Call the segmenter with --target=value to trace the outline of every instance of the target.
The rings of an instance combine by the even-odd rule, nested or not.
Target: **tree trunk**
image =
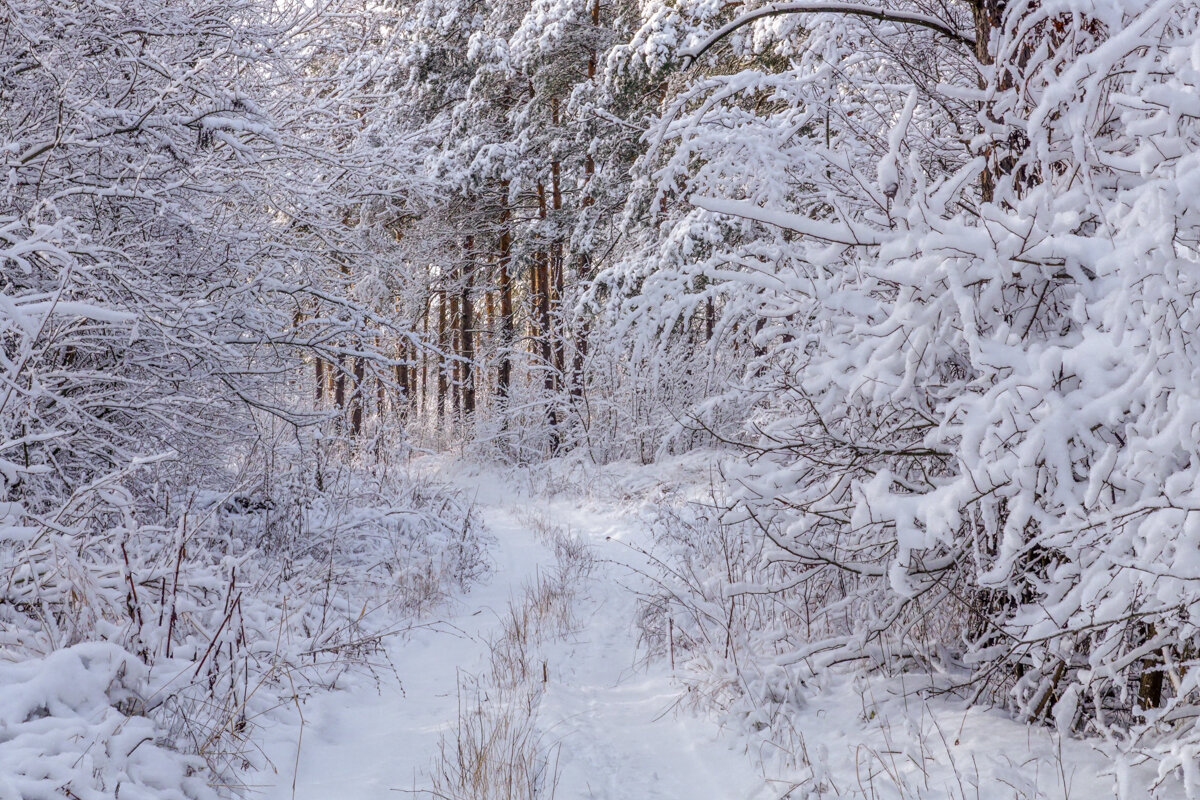
[[[429,328],[430,306],[433,296],[431,292],[424,300],[422,315],[422,330],[424,346],[421,355],[421,374],[420,378],[421,388],[418,404],[418,412],[424,420],[429,414],[429,404],[430,400],[429,387]]]
[[[570,385],[570,394],[573,404],[582,401],[589,332],[589,325],[587,321],[583,321],[576,333]],[[590,147],[585,155],[584,168],[585,177],[581,208],[585,211],[595,203],[591,188],[595,172],[595,164]],[[584,252],[580,257],[579,278],[586,284],[592,280],[592,270],[590,254]],[[587,66],[587,76],[589,80],[595,80],[597,67],[597,55],[594,49],[589,54]],[[591,7],[591,23],[594,28],[600,28],[600,0],[593,0]]]
[[[337,358],[336,369],[336,375],[334,381],[334,403],[339,412],[344,412],[346,408],[346,375],[347,371],[346,358],[344,354],[339,353]]]
[[[535,282],[534,299],[538,331],[537,340],[540,346],[540,358],[544,376],[543,385],[547,395],[547,422],[549,429],[549,444],[551,454],[557,453],[559,446],[557,426],[557,414],[554,397],[555,383],[552,366],[553,352],[551,341],[550,298],[550,257],[544,249],[537,254],[535,261]],[[538,184],[539,216],[544,221],[547,216],[546,194],[544,184]]]
[[[387,397],[386,384],[382,377],[387,373],[382,371],[377,371],[374,377],[374,381],[376,389],[376,403],[375,414],[377,418],[382,419]],[[382,352],[379,336],[375,336],[375,346],[377,352]]]
[[[583,390],[585,375],[585,368],[588,344],[589,326],[585,320],[581,326],[576,337],[572,368],[572,375],[570,389],[570,395],[573,402],[577,402],[583,400]]]
[[[498,246],[498,278],[500,326],[500,335],[498,345],[500,352],[497,380],[497,395],[503,400],[509,396],[511,380],[511,348],[513,343],[515,326],[513,316],[512,285],[510,269],[511,259],[511,211],[508,205],[508,196],[509,184],[504,180],[501,184],[501,198],[502,208],[500,218],[501,225]]]
[[[454,420],[459,419],[461,410],[462,364],[460,360],[462,353],[462,345],[460,335],[460,325],[461,315],[459,290],[449,292],[449,304],[448,335],[451,353],[454,357],[450,363],[451,393],[451,400]]]
[[[474,273],[473,251],[474,247],[474,236],[468,236],[466,242],[466,259],[463,267],[464,271],[460,304],[461,312],[460,342],[463,361],[462,370],[462,405],[464,421],[474,414],[476,402],[474,379],[474,324],[471,292],[473,287]]]
[[[557,232],[550,251],[550,279],[548,283],[549,299],[548,315],[552,328],[547,331],[552,343],[553,359],[552,390],[558,391],[565,372],[564,338],[563,334],[564,324],[561,312],[561,303],[564,290],[564,240]],[[552,163],[552,192],[551,199],[555,225],[561,225],[561,213],[563,206],[561,186],[561,162],[556,158]],[[557,99],[552,102],[552,122],[557,127],[560,123],[560,105]]]
[[[395,365],[396,395],[395,400],[397,417],[402,420],[407,419],[408,405],[412,390],[409,383],[410,369],[407,357],[407,345],[403,344],[398,348],[397,359],[405,363]]]
[[[365,359],[360,356],[354,359],[354,384],[350,406],[350,432],[352,437],[359,437],[363,431],[365,396],[364,386],[365,378]]]
[[[438,301],[437,339],[439,352],[437,358],[437,414],[439,425],[443,424],[446,415],[447,375],[447,368],[445,354],[448,349],[446,295],[445,290],[438,290]]]
[[[994,62],[994,56],[990,49],[991,38],[995,31],[1000,28],[1008,0],[972,0],[971,6],[975,29],[975,54],[980,64],[991,66]]]
[[[319,355],[315,357],[314,365],[315,373],[315,401],[318,408],[322,407],[325,396],[325,386],[326,378],[324,361]]]
[[[996,60],[991,48],[991,40],[996,31],[1000,30],[1008,0],[972,0],[971,5],[975,28],[975,56],[983,67],[992,66]],[[995,145],[989,145],[985,153],[987,163],[980,178],[980,190],[982,203],[991,203],[995,198],[995,192],[999,179],[1011,169],[1012,157],[1007,154],[997,153]],[[997,77],[1000,91],[1011,87],[1012,71],[1004,68]],[[998,122],[989,109],[987,113],[992,120]]]

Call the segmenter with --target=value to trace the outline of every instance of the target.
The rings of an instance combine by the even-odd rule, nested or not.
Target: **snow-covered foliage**
[[[740,492],[731,514],[763,536],[763,557],[788,573],[727,591],[768,592],[820,627],[780,659],[812,668],[858,661],[877,667],[954,672],[972,698],[999,697],[1030,722],[1050,720],[1063,732],[1099,733],[1157,758],[1163,773],[1181,769],[1193,791],[1195,608],[1191,520],[1197,456],[1191,411],[1197,360],[1190,339],[1197,222],[1188,199],[1200,140],[1190,111],[1200,19],[1188,3],[997,3],[1001,15],[975,48],[969,6],[937,16],[943,32],[902,20],[920,7],[883,7],[884,22],[845,12],[774,17],[772,25],[726,28],[737,41],[720,74],[698,74],[678,90],[643,158],[648,192],[669,211],[669,223],[603,279],[622,291],[622,314],[641,343],[677,364],[680,335],[713,301],[720,344],[703,350],[715,370],[735,359],[742,376],[697,399],[686,422],[744,446],[748,458],[728,470]],[[714,25],[677,39],[700,53]]]
[[[396,332],[353,293],[339,267],[354,255],[365,272],[386,254],[386,230],[371,216],[373,207],[403,204],[421,189],[416,173],[399,186],[407,160],[399,135],[362,127],[354,118],[373,102],[371,65],[338,36],[369,35],[325,24],[316,11],[214,1],[209,3],[146,2],[118,8],[96,3],[17,3],[6,5],[0,62],[4,96],[0,120],[6,178],[0,194],[0,318],[6,381],[0,407],[0,437],[8,499],[44,504],[139,456],[173,450],[191,463],[221,460],[251,407],[303,421],[310,389],[298,395],[293,368],[306,352],[324,355],[375,350],[362,328]]]
[[[88,642],[55,651],[43,659],[0,664],[0,715],[6,735],[0,746],[0,787],[7,796],[20,798],[103,797],[194,799],[217,797],[202,775],[203,761],[162,747],[163,731],[144,715],[143,698],[149,696],[149,671],[144,663],[111,643]]]
[[[415,337],[377,309],[390,306],[367,278],[388,262],[396,243],[389,226],[400,210],[428,200],[407,132],[388,127],[377,50],[387,17],[351,3],[308,6],[267,2],[147,2],[132,3],[12,2],[0,9],[0,561],[4,587],[0,596],[0,792],[7,797],[212,797],[238,786],[240,769],[256,758],[253,731],[263,715],[333,681],[393,628],[471,582],[483,570],[481,533],[462,503],[399,473],[394,453],[354,453],[341,440],[366,405],[367,379],[377,417],[392,386],[393,343]],[[352,375],[351,395],[333,409],[313,403],[313,360]],[[362,123],[375,110],[379,127]]]
[[[357,619],[366,600],[415,614],[481,569],[468,511],[418,492],[396,466],[413,449],[451,447],[526,464],[567,451],[644,463],[702,446],[727,452],[714,512],[675,520],[660,562],[696,623],[678,635],[773,666],[753,688],[741,671],[709,696],[732,708],[737,696],[792,697],[798,682],[849,669],[912,676],[1069,736],[1102,736],[1200,791],[1200,683],[1197,610],[1200,419],[1194,409],[1200,217],[1193,202],[1200,168],[1200,11],[1184,0],[1001,0],[715,3],[708,0],[275,3],[270,0],[147,0],[118,4],[15,0],[0,10],[0,544],[10,579],[0,611],[17,678],[34,662],[96,663],[96,691],[41,704],[13,725],[112,711],[165,745],[94,763],[83,792],[154,783],[150,761],[186,777],[198,762],[165,754],[170,742],[232,776],[263,687],[374,641]],[[170,690],[154,681],[195,672]]]
[[[0,526],[0,557],[7,566],[0,630],[15,685],[6,688],[25,704],[3,704],[15,738],[1,745],[14,765],[38,746],[64,762],[29,777],[46,797],[65,791],[116,792],[118,783],[141,782],[179,796],[206,797],[210,783],[236,787],[240,770],[257,762],[253,732],[265,716],[292,706],[317,689],[334,685],[345,669],[370,669],[370,656],[382,641],[439,604],[448,592],[464,590],[485,572],[484,541],[469,509],[453,496],[404,476],[374,484],[350,473],[318,494],[285,479],[248,494],[203,493],[179,499],[169,515],[139,509],[118,476],[94,482],[49,516],[8,515]],[[154,744],[132,761],[117,757],[147,736]],[[166,758],[164,747],[199,756]],[[110,759],[88,766],[94,750]],[[177,772],[189,780],[170,784]]]

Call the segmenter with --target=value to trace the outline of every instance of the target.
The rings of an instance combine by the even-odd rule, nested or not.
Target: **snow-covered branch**
[[[853,3],[791,2],[774,2],[745,13],[726,24],[700,41],[681,50],[679,54],[688,63],[694,63],[715,45],[735,31],[758,20],[775,16],[795,14],[819,14],[824,13],[857,16],[888,22],[921,27],[931,30],[950,40],[974,49],[976,43],[973,37],[956,29],[945,21],[929,15],[897,9],[888,9],[870,5]]]

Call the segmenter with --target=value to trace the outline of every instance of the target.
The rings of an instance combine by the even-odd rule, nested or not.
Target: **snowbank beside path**
[[[161,744],[167,733],[141,713],[153,692],[150,670],[137,658],[111,643],[87,642],[55,651],[42,659],[0,664],[0,797],[4,800],[33,800],[69,797],[84,800],[121,797],[125,800],[212,800],[216,796],[204,781],[204,760],[172,751]]]
[[[452,727],[457,716],[459,679],[484,668],[488,652],[487,640],[513,592],[552,556],[522,524],[486,506],[486,523],[497,542],[491,554],[494,563],[491,577],[428,618],[414,621],[410,629],[389,638],[375,665],[375,676],[347,675],[339,690],[312,697],[302,705],[300,725],[292,714],[269,730],[265,750],[276,772],[265,771],[249,782],[262,788],[265,800],[351,800],[380,797],[392,790],[412,792],[429,786],[429,769],[437,756],[439,737]]]
[[[521,489],[511,474],[449,462],[419,464],[468,494],[495,539],[493,575],[435,618],[391,641],[386,650],[387,667],[374,682],[353,676],[338,691],[311,698],[303,707],[304,725],[279,723],[266,749],[278,773],[264,772],[255,780],[268,800],[311,800],[377,798],[392,790],[427,797],[442,738],[449,735],[459,716],[463,682],[486,671],[490,641],[495,639],[508,606],[539,574],[552,568],[554,556],[543,535],[546,528],[565,528],[594,547],[598,567],[576,590],[575,629],[564,639],[539,645],[545,671],[536,718],[542,741],[555,761],[553,796],[563,799],[627,800],[771,797],[749,758],[735,750],[714,721],[680,710],[668,666],[638,663],[635,593],[627,585],[631,573],[622,565],[629,552],[619,542],[636,536],[637,520],[616,509],[602,509],[570,493],[551,498]]]
[[[1116,742],[1062,735],[1053,727],[1020,723],[1001,708],[972,707],[946,687],[953,682],[946,676],[867,674],[852,668],[826,672],[818,678],[754,648],[725,653],[724,619],[719,604],[701,609],[713,616],[707,644],[686,648],[679,618],[675,619],[674,648],[658,643],[658,661],[645,675],[662,669],[673,654],[677,669],[663,702],[674,699],[718,715],[725,725],[722,741],[734,740],[747,763],[763,773],[775,797],[881,800],[1070,800],[1102,798],[1173,800],[1187,795],[1178,775],[1159,776],[1154,762],[1121,754]],[[696,452],[653,465],[611,464],[598,469],[563,460],[539,467],[529,482],[560,487],[562,499],[583,492],[597,508],[617,502],[622,506],[622,525],[609,533],[630,546],[613,557],[639,573],[631,588],[651,595],[687,591],[686,582],[664,584],[663,568],[690,571],[689,579],[706,579],[696,552],[678,553],[678,539],[666,542],[658,536],[663,525],[680,522],[674,514],[689,503],[708,504],[721,495],[720,453]],[[728,606],[721,576],[708,576],[713,582],[707,589]],[[705,791],[700,797],[727,796]],[[705,535],[697,526],[688,535]]]
[[[707,476],[715,474],[711,457],[696,456],[656,467],[624,466],[591,473],[575,464],[519,472],[431,460],[422,465],[475,499],[476,509],[494,535],[495,574],[440,615],[391,642],[377,682],[355,678],[333,693],[313,698],[303,707],[305,722],[297,758],[296,727],[279,727],[269,750],[279,769],[264,797],[273,800],[295,798],[377,798],[392,790],[428,799],[440,743],[451,737],[464,703],[462,687],[488,670],[489,651],[521,591],[553,567],[554,555],[544,536],[548,528],[567,530],[590,545],[597,565],[576,589],[570,635],[538,644],[545,683],[536,687],[536,727],[553,766],[553,797],[563,800],[776,800],[780,798],[923,798],[930,800],[1073,800],[1116,796],[1116,785],[1154,787],[1149,795],[1160,800],[1184,796],[1174,778],[1156,784],[1151,765],[1124,766],[1103,742],[1061,737],[1051,729],[1020,724],[1001,711],[967,707],[954,697],[921,695],[912,680],[844,674],[789,686],[789,700],[766,712],[752,692],[780,691],[790,674],[770,664],[745,664],[741,679],[724,663],[649,658],[640,644],[639,599],[653,584],[654,516],[661,505],[705,499]],[[693,690],[697,682],[714,678],[727,681],[723,706]],[[752,687],[736,685],[748,674],[762,680]]]

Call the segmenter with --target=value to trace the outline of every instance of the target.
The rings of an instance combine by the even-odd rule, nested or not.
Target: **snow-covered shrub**
[[[757,26],[731,26],[718,38],[735,43],[726,74],[696,73],[664,116],[645,162],[646,187],[671,213],[651,246],[607,278],[624,289],[623,312],[643,339],[669,339],[713,295],[720,319],[761,349],[739,381],[722,394],[699,398],[692,415],[700,425],[715,405],[740,413],[745,458],[727,472],[739,492],[731,521],[757,531],[765,559],[790,563],[792,579],[780,596],[796,610],[790,631],[803,627],[803,605],[840,622],[780,659],[784,664],[857,664],[959,674],[966,697],[1000,699],[1025,720],[1109,736],[1152,755],[1164,771],[1181,770],[1195,795],[1197,671],[1194,512],[1200,442],[1193,402],[1200,358],[1194,343],[1199,219],[1190,197],[1200,153],[1195,98],[1200,17],[1193,3],[1061,1],[949,5],[932,12],[918,3],[883,4],[881,22],[848,12],[774,16]],[[700,53],[712,24],[674,32]],[[705,588],[698,596],[719,605],[723,590]]]
[[[334,678],[378,643],[387,611],[401,617],[429,607],[482,570],[480,531],[456,499],[417,484],[377,458],[369,465],[349,440],[368,398],[383,407],[398,329],[375,311],[374,283],[346,277],[348,253],[365,271],[393,246],[389,208],[407,192],[406,158],[373,87],[376,66],[360,43],[378,34],[380,14],[351,2],[314,7],[247,0],[144,0],[122,3],[16,1],[0,12],[0,411],[0,623],[6,679],[18,681],[35,665],[93,672],[98,690],[49,709],[49,717],[95,722],[95,746],[46,738],[47,760],[81,747],[70,777],[51,761],[36,790],[51,795],[201,794],[196,782],[231,781],[254,749],[249,738],[261,714]],[[336,409],[314,406],[313,362],[341,368],[336,385],[352,389]],[[156,781],[147,765],[162,747],[200,756],[171,760]],[[23,732],[59,724],[34,717],[12,717]],[[101,642],[116,656],[71,660]],[[149,732],[150,742],[128,749],[123,731]],[[361,123],[368,107],[381,127]]]
[[[135,800],[209,800],[218,796],[209,785],[202,758],[183,755],[163,743],[165,731],[144,715],[154,699],[155,687],[147,665],[112,643],[86,642],[55,651],[44,658],[17,662],[0,662],[0,727],[4,731],[0,746],[0,791],[5,797],[45,800],[67,796],[86,800],[119,797]]]
[[[715,709],[737,730],[762,731],[793,764],[802,757],[793,730],[796,715],[803,709],[811,689],[804,682],[815,674],[802,663],[779,664],[803,645],[847,631],[846,621],[852,609],[834,609],[807,602],[814,589],[803,581],[805,568],[790,562],[768,559],[767,542],[753,525],[724,522],[724,510],[713,503],[665,503],[644,513],[655,544],[643,554],[650,560],[649,581],[641,596],[639,625],[642,645],[648,655],[668,661],[685,688],[688,701],[706,709]]]
[[[486,570],[481,532],[469,509],[451,495],[403,476],[383,484],[360,478],[322,492],[219,496],[207,493],[150,524],[139,521],[133,499],[118,475],[93,485],[48,517],[10,512],[0,527],[0,563],[6,564],[0,622],[7,660],[15,671],[44,659],[67,659],[73,648],[99,647],[134,666],[131,712],[154,719],[156,743],[200,756],[207,769],[203,780],[235,784],[241,767],[254,760],[253,731],[260,717],[334,683],[345,669],[369,669],[367,655],[406,620],[437,605],[448,593],[464,590]],[[273,531],[268,514],[285,516],[288,528]],[[96,670],[116,669],[111,660],[97,660]],[[91,679],[105,685],[112,679],[99,673]],[[97,728],[91,736],[116,736]]]

